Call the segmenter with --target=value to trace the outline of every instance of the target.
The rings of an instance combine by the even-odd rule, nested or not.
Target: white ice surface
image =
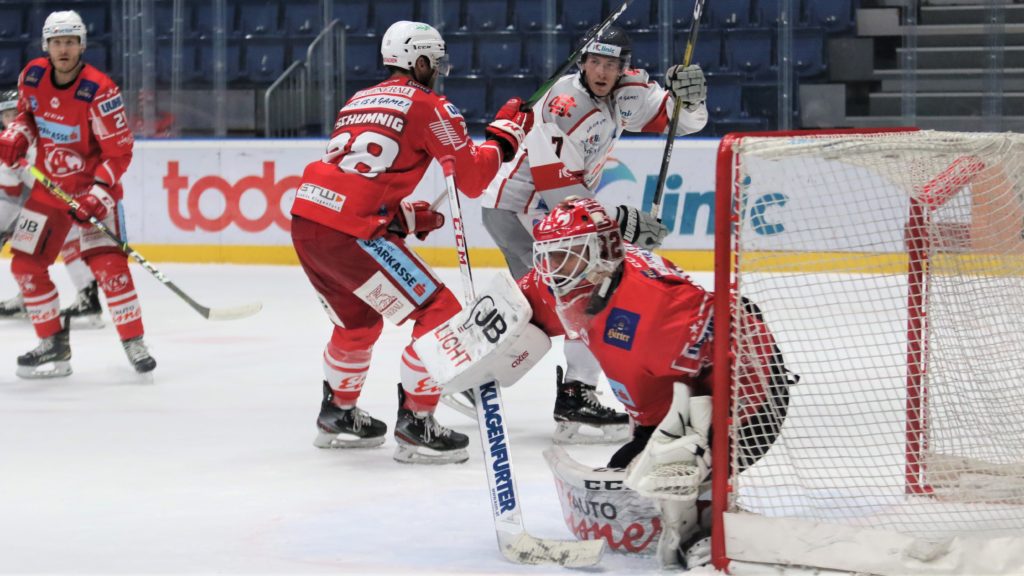
[[[0,322],[0,572],[151,573],[311,573],[521,574],[564,573],[560,568],[517,566],[504,560],[496,546],[475,424],[446,407],[439,408],[438,420],[471,437],[469,463],[436,467],[403,465],[392,460],[393,438],[380,448],[360,451],[318,450],[312,446],[321,392],[321,353],[332,328],[299,267],[159,264],[160,269],[189,294],[209,307],[262,300],[265,310],[248,320],[214,323],[203,319],[141,268],[132,266],[143,307],[147,343],[158,364],[152,384],[142,383],[129,366],[110,322],[103,330],[71,330],[74,374],[64,379],[28,381],[15,377],[15,358],[38,342],[27,320]],[[569,539],[550,474],[541,454],[553,431],[554,367],[562,358],[559,344],[526,379],[505,392],[514,465],[528,529],[539,537]],[[393,427],[400,352],[412,328],[387,325],[377,347],[360,406]],[[637,574],[658,571],[655,559],[606,554],[601,566],[587,573]],[[586,464],[602,466],[615,447],[571,447],[570,454]],[[66,305],[74,295],[66,274],[59,264],[52,271]],[[7,260],[0,260],[0,299],[14,294]],[[438,271],[457,293],[461,292],[456,269]],[[476,270],[478,285],[484,285],[494,270]],[[616,404],[604,382],[603,403]]]

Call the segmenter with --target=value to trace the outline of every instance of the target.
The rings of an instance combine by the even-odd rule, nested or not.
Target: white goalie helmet
[[[424,23],[408,21],[398,21],[391,25],[382,37],[381,52],[384,65],[412,71],[418,58],[423,55],[429,59],[432,68],[437,70],[440,76],[447,76],[450,69],[445,43],[439,32],[431,26]]]
[[[43,26],[41,43],[43,52],[48,51],[48,40],[55,37],[70,36],[77,36],[80,40],[81,46],[85,49],[86,43],[87,29],[79,14],[71,9],[67,11],[56,11],[51,13],[46,19]]]

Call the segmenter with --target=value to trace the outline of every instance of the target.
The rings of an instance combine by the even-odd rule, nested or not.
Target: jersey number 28
[[[332,164],[337,164],[340,170],[347,173],[358,174],[368,178],[374,178],[388,169],[400,152],[400,144],[389,136],[376,132],[366,131],[358,134],[353,138],[352,132],[342,132],[336,135],[329,143],[322,162]]]

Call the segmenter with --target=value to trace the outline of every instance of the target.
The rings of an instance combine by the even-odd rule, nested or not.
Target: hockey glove
[[[706,100],[706,80],[704,74],[699,66],[692,64],[688,66],[674,65],[667,70],[665,76],[667,89],[672,93],[675,98],[680,99],[687,108],[698,105]]]
[[[533,126],[533,111],[530,109],[523,111],[519,109],[523,102],[520,98],[512,98],[502,106],[496,114],[495,119],[485,130],[487,139],[497,141],[502,148],[502,162],[508,162],[514,158],[526,135]]]
[[[431,231],[441,228],[445,222],[445,218],[442,213],[432,210],[429,203],[425,201],[402,201],[398,212],[387,229],[403,238],[410,234],[414,234],[417,239],[424,240]]]
[[[620,204],[617,208],[616,214],[623,240],[648,250],[652,250],[659,247],[668,233],[668,229],[657,218],[634,207]]]
[[[15,122],[10,125],[0,135],[0,162],[13,167],[17,165],[18,160],[24,157],[33,139],[28,129],[21,123]]]
[[[107,185],[102,183],[96,182],[90,190],[88,194],[78,200],[80,206],[74,211],[73,216],[76,220],[82,223],[88,222],[92,216],[101,221],[106,217],[110,209],[114,208],[116,202],[109,194]]]

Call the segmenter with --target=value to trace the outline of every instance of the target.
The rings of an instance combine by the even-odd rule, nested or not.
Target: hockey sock
[[[111,318],[122,341],[141,336],[144,332],[141,314],[141,307],[128,266],[127,257],[122,253],[105,252],[87,257],[86,262],[96,278],[105,296]]]
[[[43,266],[32,257],[16,253],[11,265],[11,270],[22,292],[26,309],[37,335],[41,339],[51,336],[61,330],[61,324],[59,316],[59,298],[57,290],[50,277],[47,266]]]
[[[434,412],[439,401],[441,391],[436,382],[429,374],[410,344],[403,352],[401,370],[400,369],[402,386],[405,393],[405,408],[415,412]]]
[[[336,328],[331,340],[326,346],[323,357],[323,365],[325,378],[333,393],[333,403],[340,408],[349,408],[355,406],[364,384],[368,373],[372,354],[372,348],[357,350],[345,349],[346,344],[350,344],[343,331]]]
[[[576,381],[591,385],[595,385],[598,381],[601,373],[601,368],[595,357],[581,340],[577,340],[566,338],[564,344],[564,351],[567,363],[565,381]]]

